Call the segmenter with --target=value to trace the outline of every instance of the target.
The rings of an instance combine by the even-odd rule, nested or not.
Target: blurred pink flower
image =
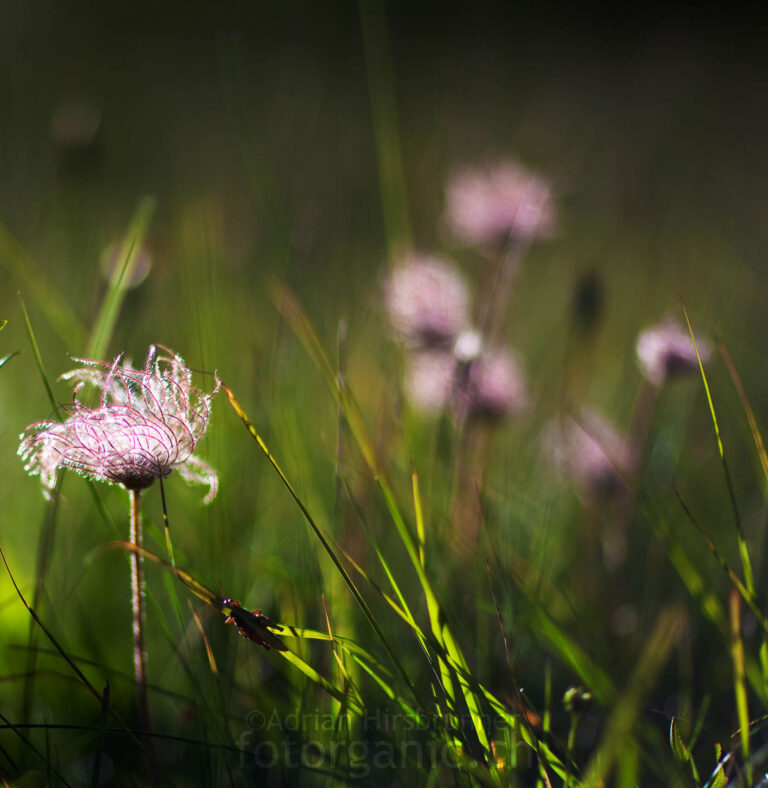
[[[457,363],[453,353],[434,350],[415,351],[408,359],[405,380],[405,393],[415,409],[423,413],[439,413],[445,410],[451,401],[455,383]]]
[[[675,319],[671,317],[640,333],[637,340],[636,351],[639,364],[645,377],[655,385],[660,386],[667,380],[684,377],[698,372],[699,368],[695,350],[689,332],[680,325]],[[702,363],[707,363],[711,356],[711,346],[708,341],[697,336],[696,344]]]
[[[580,421],[570,418],[563,424],[553,424],[545,431],[544,442],[548,454],[562,476],[572,481],[585,497],[594,500],[609,498],[616,492],[626,486],[625,478],[631,473],[634,463],[633,454],[629,445],[605,419],[590,411],[584,411]]]
[[[549,185],[517,162],[505,162],[489,168],[466,168],[451,174],[446,187],[446,223],[457,238],[466,243],[482,245],[504,243],[511,236],[528,242],[538,237],[549,237],[554,234],[556,219],[555,208]]]
[[[134,370],[129,362],[120,363],[121,355],[112,364],[76,359],[87,366],[66,373],[61,379],[75,381],[71,415],[64,422],[44,421],[33,424],[24,432],[18,452],[30,474],[40,476],[46,495],[54,488],[58,468],[69,468],[88,478],[120,484],[131,490],[141,490],[176,469],[187,482],[207,484],[210,488],[204,502],[209,502],[216,494],[217,478],[213,469],[192,454],[209,421],[211,397],[218,391],[219,381],[210,394],[203,394],[191,385],[191,373],[179,356],[162,347],[164,354],[158,355],[157,346],[150,346],[144,371]],[[78,393],[87,383],[101,390],[100,406],[90,409],[78,399]]]
[[[452,406],[455,415],[460,418],[469,417],[496,419],[506,416],[518,416],[529,406],[524,376],[516,356],[508,351],[483,352],[471,361],[457,357],[455,352],[427,350],[413,353],[409,358],[406,373],[405,389],[409,400],[416,409],[425,413],[439,413]]]
[[[520,362],[514,354],[506,350],[495,350],[483,353],[469,365],[465,380],[460,382],[458,386],[456,406],[460,415],[468,415],[495,419],[507,416],[520,416],[528,406],[528,397],[525,379]]]
[[[453,265],[437,257],[417,255],[410,255],[400,262],[387,278],[384,285],[385,303],[393,329],[403,341],[415,346],[425,346],[450,343],[467,326],[469,318],[469,294],[465,282]]]

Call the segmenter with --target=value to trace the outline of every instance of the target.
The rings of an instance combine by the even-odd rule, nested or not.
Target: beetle
[[[279,651],[286,651],[287,647],[279,637],[269,630],[283,631],[283,627],[273,622],[259,610],[249,611],[241,606],[239,601],[229,598],[221,599],[221,609],[227,615],[226,624],[234,623],[240,635],[268,650],[273,648]]]

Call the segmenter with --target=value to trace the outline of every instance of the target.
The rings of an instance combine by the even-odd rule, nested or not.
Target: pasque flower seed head
[[[70,415],[63,421],[43,421],[30,425],[22,436],[19,452],[29,473],[40,476],[46,496],[53,489],[59,468],[69,468],[86,477],[123,485],[130,490],[140,490],[176,470],[187,482],[206,484],[210,487],[204,502],[209,502],[216,494],[217,478],[212,468],[192,453],[208,426],[211,399],[219,387],[218,379],[212,393],[204,394],[192,385],[190,371],[179,356],[166,348],[152,345],[149,350],[144,370],[136,370],[119,356],[112,363],[75,359],[85,365],[62,376],[63,380],[75,381],[75,387]],[[89,385],[101,390],[100,404],[94,408],[87,407],[79,398],[80,390]]]

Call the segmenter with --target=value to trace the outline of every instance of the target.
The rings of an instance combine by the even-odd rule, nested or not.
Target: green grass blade
[[[747,696],[744,643],[742,635],[740,603],[739,594],[732,588],[729,600],[729,605],[731,629],[731,654],[734,671],[734,689],[743,759],[747,773],[747,785],[753,785],[750,761],[750,726]]]
[[[453,636],[449,626],[441,621],[440,606],[433,588],[419,559],[419,553],[415,542],[406,525],[397,505],[394,494],[383,476],[379,476],[377,480],[399,535],[418,577],[428,608],[431,626],[434,637],[453,662],[467,672],[467,666],[462,652]],[[486,753],[490,755],[490,745],[483,721],[481,709],[475,694],[460,672],[458,679],[478,740]],[[448,682],[443,686],[448,697],[453,697],[452,683]],[[450,678],[443,671],[444,680]],[[414,505],[421,509],[420,501]],[[418,496],[418,484],[414,490]]]
[[[421,720],[421,715],[396,692],[393,684],[394,676],[385,667],[360,645],[351,639],[315,630],[288,625],[284,625],[283,637],[295,637],[305,639],[332,642],[339,646],[369,675],[391,700],[396,701],[413,720]]]
[[[754,576],[748,549],[744,536],[735,491],[720,432],[716,413],[708,381],[698,349],[690,320],[687,311],[683,305],[684,314],[696,355],[705,391],[713,424],[716,440],[734,517],[739,553],[746,587],[751,594],[755,595]]]
[[[156,200],[152,197],[145,197],[139,203],[120,247],[118,256],[119,268],[110,278],[110,282],[103,302],[93,328],[88,346],[87,358],[102,359],[107,351],[125,294],[129,287],[135,267],[139,260],[139,254],[156,207]]]
[[[329,541],[315,521],[260,435],[248,418],[247,415],[229,387],[222,383],[222,388],[225,392],[234,410],[281,480],[338,571],[379,639],[396,666],[418,702],[418,694],[415,687],[403,667],[370,608],[360,593],[351,577],[334,551]]]
[[[59,498],[64,477],[62,473],[57,479],[55,487],[46,508],[39,538],[35,574],[35,583],[32,600],[32,607],[39,611],[43,591],[50,567],[56,528]],[[30,721],[30,711],[32,707],[37,656],[37,637],[38,629],[33,618],[31,618],[27,640],[28,651],[27,656],[26,674],[22,696],[22,722],[26,723]]]
[[[412,629],[419,641],[439,684],[442,688],[447,708],[447,716],[444,716],[443,710],[439,703],[436,708],[437,716],[446,724],[446,730],[451,732],[451,741],[454,748],[462,742],[453,734],[458,728],[458,719],[455,715],[455,697],[451,677],[451,666],[443,643],[430,643],[426,634],[418,625],[406,603],[404,608],[383,591],[347,553],[343,551],[350,564]],[[388,565],[381,554],[379,559],[388,572]],[[437,652],[437,668],[434,664],[435,660],[432,655],[433,650]],[[395,582],[389,571],[390,581]]]
[[[486,700],[492,710],[498,714],[500,718],[504,720],[511,730],[517,731],[527,746],[536,753],[540,760],[546,763],[547,767],[565,781],[569,774],[560,758],[555,754],[546,742],[538,740],[533,731],[528,725],[520,723],[514,713],[492,693],[480,683],[478,689]],[[570,775],[570,785],[576,788],[582,784]]]
[[[675,493],[689,520],[694,524],[703,540],[720,567],[744,600],[748,605],[763,629],[764,633],[768,635],[768,619],[762,611],[756,596],[750,593],[748,589],[735,572],[728,564],[724,557],[706,533],[676,489]]]
[[[768,455],[752,408],[740,378],[731,357],[723,343],[719,342],[717,347],[725,363],[744,409],[763,472],[766,485],[765,489],[768,493]]]
[[[292,651],[286,650],[287,651],[278,652],[284,659],[295,667],[311,681],[322,688],[335,699],[344,705],[348,704],[353,712],[359,716],[364,716],[364,707],[326,679],[316,670],[304,660]]]
[[[378,464],[372,442],[369,437],[361,414],[349,392],[344,380],[338,376],[327,356],[320,341],[309,320],[293,293],[281,282],[273,280],[269,287],[271,297],[280,314],[296,335],[321,373],[337,407],[341,408],[366,463],[375,477],[379,472]]]
[[[427,638],[423,631],[418,625],[411,613],[404,608],[378,585],[353,558],[350,554],[341,547],[338,547],[349,563],[362,578],[368,582],[371,586],[379,595],[405,623],[411,626],[419,640],[425,643],[427,642]]]
[[[394,603],[387,595],[382,593],[384,599],[413,629],[425,652],[428,653],[426,640],[416,623],[406,599],[378,543],[366,521],[352,491],[349,486],[346,479],[342,479],[345,491],[360,524],[376,554],[378,559],[397,598],[398,603]],[[369,577],[347,552],[340,545],[336,547],[342,552],[347,560],[364,579],[375,586]]]
[[[681,612],[675,608],[670,608],[660,614],[641,654],[636,667],[626,689],[618,698],[606,726],[605,732],[596,752],[588,766],[584,782],[589,786],[603,784],[626,746],[631,743],[631,734],[639,713],[643,698],[647,694],[661,669],[666,662],[682,622]]]
[[[351,638],[335,634],[331,635],[324,631],[284,624],[284,637],[292,637],[309,640],[317,640],[336,644],[352,656],[358,657],[374,667],[391,682],[394,678],[392,673],[376,659],[363,647]]]
[[[580,680],[594,695],[601,704],[608,704],[615,698],[616,690],[610,678],[591,657],[586,649],[573,638],[542,604],[535,593],[520,580],[513,575],[507,575],[514,583],[515,589],[519,590],[530,607],[531,629],[537,636],[550,645],[578,676]],[[504,579],[506,574],[499,572],[499,578]]]
[[[20,355],[20,351],[15,351],[1,358],[0,359],[0,367],[2,367],[13,358]]]
[[[68,788],[71,788],[71,784],[59,773],[51,763],[49,757],[38,749],[22,732],[19,726],[16,726],[0,712],[0,720],[3,724],[3,727],[11,731],[19,738],[21,742],[46,764],[46,768],[50,773],[54,774],[61,783]],[[9,785],[4,779],[3,780],[4,785]],[[47,786],[51,782],[46,782]]]
[[[34,610],[29,604],[18,586],[9,566],[2,547],[0,547],[0,556],[16,593],[18,597],[31,616],[60,655],[70,667],[87,691],[103,706],[105,702],[103,697],[76,664],[73,659],[69,656]],[[116,711],[110,705],[110,711],[112,715],[134,742],[145,752],[144,747],[122,720]]]
[[[107,682],[102,693],[102,702],[97,743],[94,758],[91,779],[91,788],[97,788],[101,781],[100,776],[101,764],[109,712],[109,701],[111,692],[109,682]]]
[[[436,642],[431,642],[431,648],[436,651],[440,660],[458,676],[460,675],[467,686],[487,701],[493,710],[503,717],[512,728],[518,729],[517,720],[513,712],[473,677],[469,673],[465,664],[456,661],[448,652],[446,647],[442,646]],[[400,608],[395,601],[379,588],[375,582],[368,577],[363,569],[347,556],[353,566],[363,578],[367,580],[374,589],[414,630],[422,642],[428,642],[427,635],[419,628],[417,623]],[[526,729],[524,737],[525,743],[546,759],[547,765],[564,778],[565,772],[561,762],[544,743],[537,740],[533,733]],[[442,630],[440,634],[444,642],[444,634]],[[327,638],[324,633],[320,633],[320,637]],[[445,721],[450,725],[450,719]],[[451,733],[456,728],[450,728]]]
[[[437,647],[441,649],[455,671],[479,742],[490,759],[490,743],[485,730],[479,701],[466,678],[467,670],[466,661],[448,626],[442,622],[441,609],[435,593],[422,565],[416,540],[412,536],[398,507],[395,496],[385,476],[378,465],[372,443],[367,433],[363,419],[348,389],[339,380],[312,326],[295,297],[286,287],[278,282],[272,282],[271,289],[273,301],[283,317],[297,336],[322,374],[334,400],[341,407],[360,450],[381,491],[401,541],[404,546],[421,585],[430,612],[430,620]],[[255,429],[244,419],[245,424],[272,463],[276,465]],[[232,403],[242,420],[242,409]],[[284,473],[278,471],[285,483]]]
[[[52,413],[59,419],[58,410],[58,404],[55,398],[44,366],[39,348],[24,301],[20,293],[18,296],[28,337],[33,351],[33,356],[49,400],[52,409]]]
[[[405,173],[400,145],[398,117],[393,85],[394,79],[389,44],[385,3],[361,0],[358,4],[365,57],[374,135],[377,155],[385,231],[390,258],[411,246]]]
[[[426,540],[425,531],[424,519],[418,480],[418,475],[414,472],[412,475],[412,487],[415,517],[417,534],[419,562],[423,568],[425,564],[425,544]]]
[[[8,272],[19,288],[30,294],[34,303],[40,310],[49,324],[66,346],[78,348],[84,346],[87,331],[57,288],[17,240],[13,237],[4,224],[0,223],[0,263]]]
[[[711,622],[725,642],[730,642],[728,618],[719,598],[708,586],[701,573],[675,539],[674,531],[661,513],[654,510],[646,500],[643,507],[646,518],[665,547],[669,559],[691,596],[697,603],[704,616]],[[747,658],[747,675],[751,688],[764,702],[768,702],[768,690],[764,678],[764,673],[754,661]]]

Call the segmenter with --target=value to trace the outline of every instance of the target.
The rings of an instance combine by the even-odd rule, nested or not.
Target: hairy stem
[[[143,557],[135,552],[130,552],[133,635],[133,655],[142,727],[146,731],[150,730],[149,708],[147,690],[147,675],[145,637],[145,594],[143,570]],[[143,540],[143,533],[140,512],[140,491],[129,489],[130,509],[130,542],[141,548]]]

